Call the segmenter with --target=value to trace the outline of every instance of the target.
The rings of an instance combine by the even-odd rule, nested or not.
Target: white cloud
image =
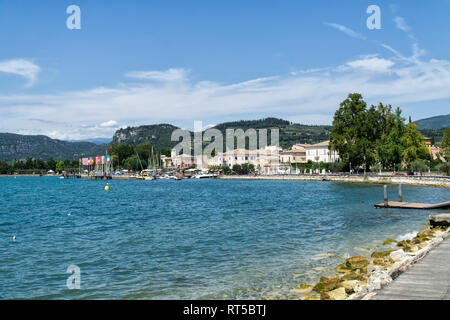
[[[107,128],[112,127],[116,127],[117,125],[117,121],[113,120],[109,120],[109,121],[101,123],[100,126],[101,127],[105,127]]]
[[[393,19],[396,24],[396,27],[401,30],[405,32],[409,32],[410,31],[410,27],[407,24],[404,18],[399,16],[397,16]]]
[[[183,69],[172,68],[164,71],[132,71],[125,74],[126,77],[134,78],[142,80],[149,80],[165,82],[185,80],[187,76],[187,71]]]
[[[2,112],[0,123],[1,130],[16,132],[25,126],[27,132],[49,134],[54,137],[76,139],[111,136],[118,126],[114,119],[103,123],[105,114],[111,114],[123,124],[131,125],[167,122],[183,126],[189,126],[193,120],[202,120],[206,123],[221,122],[221,119],[257,118],[272,115],[307,123],[325,124],[330,122],[333,113],[349,92],[361,92],[368,103],[376,103],[380,101],[397,105],[442,99],[450,99],[450,61],[433,59],[415,64],[399,60],[394,63],[391,59],[369,56],[365,58],[352,60],[339,66],[315,71],[303,72],[228,84],[222,84],[210,81],[195,82],[189,81],[165,84],[142,83],[111,88],[102,88],[79,92],[69,92],[58,95],[38,95],[0,96],[0,108]],[[29,119],[45,119],[49,124],[37,123]],[[61,119],[66,119],[71,124],[57,123]],[[84,121],[87,113],[91,122]]]
[[[8,73],[18,75],[23,77],[28,80],[27,86],[31,86],[35,83],[38,74],[41,70],[39,66],[28,60],[22,59],[14,59],[8,60],[0,61],[0,72]]]
[[[347,63],[347,65],[353,68],[358,69],[362,69],[374,72],[381,72],[379,73],[389,72],[391,67],[395,64],[393,61],[381,58],[375,57],[368,57],[368,58],[352,61]]]
[[[334,28],[342,32],[351,37],[360,39],[365,40],[366,38],[359,33],[345,26],[338,24],[325,22],[324,24]]]
[[[418,41],[415,36],[412,32],[410,27],[407,24],[404,18],[399,16],[397,16],[393,19],[396,24],[396,27],[402,31],[406,33],[411,42],[412,51],[413,55],[409,58],[411,61],[418,62],[419,57],[425,55],[426,51],[420,48],[419,45]]]

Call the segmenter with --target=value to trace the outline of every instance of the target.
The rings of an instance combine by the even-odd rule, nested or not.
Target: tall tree
[[[355,168],[365,164],[369,167],[374,160],[375,152],[375,142],[378,131],[378,126],[376,123],[377,117],[377,110],[373,107],[367,110],[366,103],[362,98],[361,94],[355,93],[348,95],[348,98],[341,103],[339,108],[335,113],[333,121],[333,128],[330,133],[330,140],[331,148],[338,151],[341,159]]]
[[[430,160],[430,155],[428,149],[425,144],[425,140],[423,136],[419,132],[416,128],[416,124],[410,122],[407,124],[405,133],[402,138],[403,146],[404,146],[403,157],[404,161],[409,164],[417,160]]]
[[[52,157],[48,159],[47,162],[47,166],[49,170],[57,171],[56,170],[56,161],[52,158],[54,157]]]
[[[148,161],[151,155],[151,149],[152,147],[150,143],[148,142],[146,142],[141,144],[136,147],[136,153],[140,156],[138,157],[142,160]]]
[[[448,128],[446,129],[442,140],[441,143],[442,152],[445,158],[449,163],[450,161],[450,127],[446,127]]]
[[[404,149],[402,142],[402,138],[405,133],[405,125],[404,123],[405,119],[401,115],[401,109],[397,107],[393,115],[392,112],[385,130],[383,130],[377,149],[378,159],[381,163],[383,167],[392,167],[402,162]]]
[[[128,144],[116,144],[112,143],[108,149],[108,154],[117,156],[118,164],[120,166],[124,164],[125,159],[126,159],[135,154],[135,151],[133,146]]]
[[[65,167],[65,165],[64,161],[58,161],[56,164],[56,168],[55,166],[56,170],[54,171],[60,172],[64,171]]]

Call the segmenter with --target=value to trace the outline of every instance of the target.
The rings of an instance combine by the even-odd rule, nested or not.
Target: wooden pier
[[[380,208],[394,208],[415,209],[421,209],[426,210],[437,209],[450,208],[450,201],[435,204],[423,203],[401,202],[389,201],[386,203],[381,203],[375,204],[375,207]]]
[[[448,237],[424,257],[392,282],[386,287],[379,291],[372,299],[375,300],[450,300],[450,274],[449,270],[450,262],[450,237]]]
[[[374,205],[377,208],[393,208],[414,209],[420,209],[424,210],[439,209],[450,208],[450,201],[443,202],[434,204],[427,203],[407,202],[403,202],[402,184],[399,184],[398,193],[398,201],[388,201],[388,196],[387,185],[384,185],[384,203],[378,203]]]

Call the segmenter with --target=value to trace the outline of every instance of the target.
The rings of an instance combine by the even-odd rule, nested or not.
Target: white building
[[[282,148],[272,146],[268,146],[264,149],[254,150],[237,149],[221,153],[209,161],[209,165],[227,166],[231,168],[236,164],[240,165],[248,163],[253,165],[260,173],[265,174],[273,174],[277,173],[279,166],[279,153]]]
[[[339,158],[338,152],[334,150],[330,150],[330,146],[329,141],[325,141],[320,143],[311,145],[305,146],[306,152],[306,161],[319,162],[329,163],[332,162],[336,162],[340,159]]]
[[[303,163],[307,162],[306,157],[306,149],[305,147],[310,145],[304,144],[295,144],[297,145],[293,145],[291,149],[283,151],[280,151],[279,155],[280,157],[280,162],[283,164],[288,164]]]

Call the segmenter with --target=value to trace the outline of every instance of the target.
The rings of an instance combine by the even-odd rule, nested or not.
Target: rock
[[[335,275],[337,276],[328,277],[324,277],[322,276],[319,282],[314,286],[312,290],[313,290],[320,293],[330,291],[338,287],[340,280],[339,276]]]
[[[418,246],[420,250],[426,247],[427,247],[427,246],[429,242],[427,241],[425,242],[421,242],[423,243],[418,244]]]
[[[394,256],[400,260],[397,260],[393,266],[393,267],[388,270],[388,274],[394,279],[401,273],[407,270],[413,262],[413,257],[409,256],[408,254],[403,252],[404,253],[398,253]]]
[[[367,286],[370,292],[374,290],[378,290],[390,283],[392,279],[386,271],[382,271],[372,275],[367,281]]]
[[[394,262],[400,261],[406,257],[406,256],[405,252],[401,249],[395,251],[393,251],[390,253],[390,257]]]
[[[349,268],[345,262],[335,267],[336,271],[340,273],[348,273],[352,271],[352,269],[350,267]]]
[[[372,255],[371,255],[373,263],[376,265],[382,266],[386,268],[390,267],[394,262],[395,261],[391,259],[390,254],[393,250],[388,250],[390,251],[376,252],[372,253]]]
[[[389,250],[387,251],[377,252],[373,252],[371,255],[372,258],[382,258],[384,259],[385,257],[389,257],[390,253],[394,250]]]
[[[411,240],[411,244],[418,244],[431,240],[435,235],[435,231],[429,230],[425,230],[420,232]]]
[[[403,265],[405,266],[401,266],[399,269],[400,272],[404,272],[410,267],[407,265]]]
[[[367,279],[367,275],[365,273],[361,273],[353,271],[348,273],[341,277],[342,280],[354,280],[363,281]]]
[[[404,240],[399,242],[398,241],[397,246],[402,248],[403,250],[403,251],[407,252],[411,252],[411,241],[409,240]]]
[[[362,256],[353,256],[355,257],[348,258],[345,263],[347,267],[352,269],[353,270],[358,269],[362,269],[368,266],[369,264],[369,262],[367,258]]]
[[[393,239],[389,238],[385,240],[383,244],[384,245],[391,245],[392,243],[396,243],[397,241]]]
[[[301,284],[299,288],[300,289],[307,289],[312,288],[312,286],[307,284]]]
[[[445,233],[445,231],[441,231],[440,228],[436,228],[432,230],[433,232],[433,236],[436,237],[442,237]]]
[[[344,288],[347,294],[351,294],[356,292],[360,290],[361,288],[360,282],[357,280],[347,280],[340,283],[340,286]]]
[[[348,297],[347,296],[345,288],[341,287],[340,287],[336,289],[328,292],[324,292],[320,294],[322,295],[320,296],[321,300],[344,300]]]
[[[383,269],[380,266],[376,265],[369,265],[367,268],[367,273],[373,273],[381,271]]]
[[[311,285],[303,284],[299,287],[291,290],[291,291],[297,293],[308,294],[312,291],[313,287]]]
[[[429,217],[429,219],[431,227],[441,227],[441,226],[445,227],[449,227],[450,225],[450,214],[438,213],[440,214],[431,214]]]
[[[301,296],[301,300],[320,300],[320,296],[311,295],[307,294],[305,294],[302,298]]]
[[[344,274],[341,278],[341,280],[353,280],[364,281],[366,280],[368,276],[366,272],[360,272],[359,268],[358,270],[349,272],[349,273]]]
[[[382,258],[373,258],[373,263],[376,265],[383,265],[385,264],[385,260]]]

